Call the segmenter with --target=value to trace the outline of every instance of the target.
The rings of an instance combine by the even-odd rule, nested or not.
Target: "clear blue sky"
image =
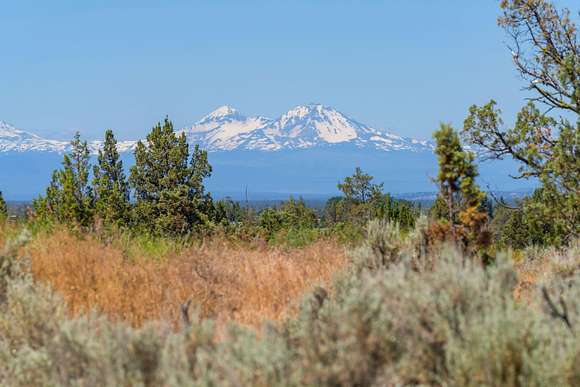
[[[0,11],[0,118],[21,128],[52,137],[69,136],[78,128],[88,138],[100,137],[105,128],[113,128],[121,139],[143,136],[155,122],[168,114],[178,127],[192,123],[219,105],[230,104],[246,114],[263,114],[274,118],[297,104],[317,102],[333,106],[360,121],[374,126],[391,128],[400,134],[425,138],[444,120],[461,125],[468,105],[496,98],[506,113],[512,115],[522,103],[521,83],[511,65],[511,58],[505,46],[506,38],[496,24],[498,0],[379,0],[205,1],[19,1],[2,1]],[[572,0],[558,2],[577,9]]]

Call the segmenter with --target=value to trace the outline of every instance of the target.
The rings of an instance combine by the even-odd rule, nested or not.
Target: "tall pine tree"
[[[190,162],[189,157],[189,148],[184,134],[177,136],[170,121],[167,117],[162,124],[158,123],[147,136],[146,143],[138,142],[135,152],[135,164],[131,169],[129,182],[135,193],[135,219],[143,228],[155,233],[165,235],[183,235],[191,231],[194,226],[207,223],[209,219],[209,214],[212,207],[211,198],[204,190],[203,180],[211,174],[211,167],[207,160],[207,153],[196,147]]]
[[[90,154],[86,141],[81,141],[78,131],[72,140],[70,152],[64,155],[61,169],[53,172],[52,179],[44,197],[37,199],[34,204],[34,208],[38,215],[46,216],[59,222],[84,227],[89,227],[93,223],[94,202],[93,193],[89,184]]]
[[[128,223],[130,206],[129,199],[129,188],[123,168],[123,164],[117,148],[117,142],[111,129],[105,132],[105,140],[102,148],[98,154],[98,164],[93,167],[93,188],[95,199],[95,214],[104,225],[108,227],[113,226],[122,226]]]
[[[453,239],[457,241],[463,239],[467,242],[472,241],[478,237],[481,229],[487,220],[487,215],[482,209],[482,204],[485,194],[480,190],[475,181],[478,174],[473,154],[463,150],[458,134],[450,125],[442,124],[440,129],[434,133],[436,144],[435,152],[438,158],[439,168],[437,179],[440,189],[439,195],[445,202],[447,209],[447,217]]]

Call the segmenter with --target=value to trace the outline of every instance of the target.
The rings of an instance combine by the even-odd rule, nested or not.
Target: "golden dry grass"
[[[564,249],[558,249],[551,247],[540,249],[529,248],[527,252],[518,254],[526,256],[516,260],[514,267],[518,275],[518,284],[514,292],[516,299],[528,302],[532,299],[537,290],[538,285],[544,283],[549,282],[556,276],[564,278],[571,276],[580,269],[580,238],[571,242],[570,246]]]
[[[219,325],[231,320],[244,324],[257,327],[267,320],[279,320],[294,307],[303,294],[317,284],[329,284],[334,274],[346,264],[347,260],[344,248],[331,241],[320,241],[306,248],[286,251],[281,249],[264,246],[237,246],[222,240],[215,240],[198,247],[189,247],[177,253],[154,260],[150,258],[138,259],[128,259],[121,249],[112,245],[105,246],[90,236],[82,240],[63,230],[44,236],[39,236],[27,247],[31,260],[31,268],[35,279],[49,284],[65,298],[72,314],[76,314],[98,309],[113,319],[124,320],[137,327],[150,320],[168,320],[177,325],[180,318],[180,305],[190,298],[203,317],[215,318]]]

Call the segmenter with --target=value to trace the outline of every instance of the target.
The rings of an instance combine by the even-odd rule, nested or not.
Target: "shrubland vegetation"
[[[430,210],[392,197],[360,168],[337,185],[343,195],[330,199],[321,212],[309,208],[302,199],[291,199],[276,207],[255,211],[229,199],[214,200],[203,185],[212,172],[206,151],[188,145],[184,135],[178,135],[168,119],[156,125],[135,150],[135,163],[127,175],[118,153],[113,132],[108,130],[94,166],[87,147],[77,133],[44,195],[36,199],[27,219],[6,222],[6,206],[0,193],[0,242],[6,246],[0,253],[0,385],[49,385],[357,385],[558,385],[580,385],[580,265],[579,218],[580,48],[572,16],[543,0],[504,0],[499,23],[513,39],[514,63],[534,96],[517,116],[514,127],[505,129],[495,102],[471,108],[461,131],[445,124],[435,132],[439,196]],[[485,193],[477,184],[476,153],[488,158],[511,157],[520,162],[520,178],[536,179],[538,190],[512,206]]]
[[[7,385],[333,385],[405,385],[410,384],[445,385],[577,385],[580,375],[580,350],[576,337],[580,334],[579,249],[577,244],[563,250],[529,248],[516,255],[512,252],[497,254],[494,265],[487,265],[448,246],[431,244],[423,219],[412,232],[404,236],[395,224],[375,220],[368,225],[368,239],[352,253],[350,265],[339,271],[333,286],[318,287],[304,298],[297,312],[266,326],[259,333],[234,323],[220,329],[214,320],[202,318],[203,309],[191,315],[187,304],[166,313],[180,313],[182,322],[177,328],[168,322],[150,322],[133,329],[125,321],[114,321],[97,313],[72,316],[60,294],[33,280],[23,266],[27,262],[16,258],[16,247],[3,253],[0,289],[0,379]],[[280,291],[282,297],[295,295],[278,285],[279,277],[271,278],[270,266],[287,262],[272,263],[268,255],[260,255],[254,268],[265,274],[254,275],[243,285],[256,287],[252,298],[242,289],[235,303],[243,309],[259,306],[259,299]],[[230,276],[244,267],[244,258],[226,251],[225,269],[219,256],[206,257],[213,263],[206,263],[214,291],[227,291],[224,302],[235,300],[236,281]],[[318,265],[308,259],[300,262],[288,274],[288,278]],[[178,275],[190,275],[178,258],[174,267],[164,266]],[[198,301],[211,296],[212,287],[195,294]],[[135,306],[149,301],[137,296],[130,301]],[[223,277],[215,274],[216,267],[231,275]],[[110,252],[103,252],[102,260],[109,261]],[[139,288],[146,297],[148,285]],[[267,313],[267,309],[252,311],[258,314]]]

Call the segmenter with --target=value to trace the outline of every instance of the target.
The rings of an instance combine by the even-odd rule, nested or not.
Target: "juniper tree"
[[[82,227],[89,227],[93,222],[94,202],[92,190],[89,184],[90,154],[86,141],[81,141],[78,131],[71,142],[71,151],[63,156],[62,169],[53,172],[51,181],[46,191],[46,197],[35,200],[34,207],[38,214],[52,218],[56,221]]]
[[[287,220],[287,224],[291,227],[298,228],[314,228],[317,223],[317,216],[315,211],[307,206],[303,198],[301,197],[297,200],[291,197],[280,206],[280,210],[284,215]]]
[[[418,209],[410,202],[393,198],[390,194],[381,195],[371,202],[371,217],[376,218],[383,219],[398,223],[401,228],[408,229],[415,227],[415,221],[419,215]]]
[[[339,191],[342,191],[347,200],[365,203],[372,199],[374,197],[381,194],[383,189],[383,184],[372,184],[373,177],[370,175],[362,171],[361,168],[357,167],[353,175],[345,178],[343,182],[338,184]]]
[[[361,225],[365,224],[368,220],[375,218],[386,219],[399,223],[400,226],[405,228],[412,227],[418,214],[411,204],[407,202],[395,199],[388,194],[383,194],[383,183],[377,184],[373,182],[373,177],[357,167],[353,175],[345,178],[344,181],[338,184],[338,188],[343,192],[344,197],[335,197],[328,200],[325,206],[323,217],[325,223],[330,224],[341,222],[351,222]]]
[[[0,191],[0,221],[5,220],[7,217],[8,213],[7,206],[6,202],[3,197],[2,191]]]
[[[105,138],[103,146],[98,153],[98,163],[93,168],[93,188],[95,199],[95,215],[107,226],[121,226],[127,223],[130,209],[129,196],[129,191],[123,167],[123,163],[120,157],[117,147],[117,143],[112,130],[107,130],[105,134]]]
[[[222,222],[226,224],[236,223],[242,221],[245,213],[239,202],[235,201],[231,197],[227,197],[221,200],[220,200],[215,203],[215,217],[218,222]]]
[[[474,161],[474,155],[470,152],[464,151],[458,134],[450,125],[442,124],[439,130],[434,133],[436,144],[435,153],[438,159],[439,169],[438,175],[436,180],[439,185],[439,194],[446,204],[447,210],[447,217],[453,239],[457,241],[462,237],[472,240],[476,238],[478,233],[487,219],[487,215],[481,209],[485,194],[480,190],[475,181],[478,174]]]
[[[441,220],[450,221],[449,216],[449,209],[447,204],[444,198],[439,193],[429,209],[429,217],[436,220]]]
[[[550,2],[543,0],[502,0],[501,5],[503,13],[498,20],[499,25],[506,31],[511,41],[510,47],[515,67],[531,94],[530,101],[520,110],[513,128],[504,128],[501,112],[494,100],[483,106],[472,106],[465,121],[463,133],[467,139],[481,149],[483,158],[498,159],[510,157],[520,164],[519,174],[515,178],[536,179],[542,184],[534,198],[525,199],[521,208],[527,221],[540,228],[549,227],[554,231],[546,234],[546,242],[559,244],[571,241],[578,233],[580,222],[580,155],[578,151],[580,140],[580,45],[575,24],[568,9],[559,10]]]
[[[205,191],[204,180],[212,175],[212,168],[208,159],[207,151],[202,150],[197,143],[194,147],[191,158],[191,162],[189,167],[190,175],[189,179],[187,183],[188,187],[188,194],[192,200],[191,212],[189,215],[189,223],[195,226],[205,225],[212,221],[215,216],[215,211],[211,195]]]
[[[211,167],[207,159],[207,153],[196,146],[194,150],[190,162],[189,153],[189,147],[184,133],[177,135],[174,131],[172,123],[167,117],[162,124],[158,123],[148,135],[145,143],[139,140],[135,152],[135,165],[131,168],[129,183],[135,193],[135,201],[134,215],[135,221],[145,229],[158,234],[169,235],[183,235],[191,231],[193,227],[209,223],[212,205],[210,195],[205,192],[203,180],[211,175]]]

